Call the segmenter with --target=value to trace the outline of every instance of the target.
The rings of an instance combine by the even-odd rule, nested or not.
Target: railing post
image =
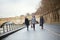
[[[3,33],[5,33],[5,29],[3,25]]]
[[[11,28],[9,23],[9,31],[11,31]]]
[[[7,31],[8,33],[8,26],[10,25],[6,24]]]

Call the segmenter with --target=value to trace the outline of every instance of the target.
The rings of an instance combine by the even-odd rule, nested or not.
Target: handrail
[[[1,26],[0,28],[3,28],[3,33],[5,33],[16,29],[20,28],[21,25],[16,24],[7,22],[4,22]]]

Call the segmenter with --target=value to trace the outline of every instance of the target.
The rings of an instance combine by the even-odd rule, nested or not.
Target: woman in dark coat
[[[43,29],[44,19],[42,15],[40,18],[40,23],[41,29]]]
[[[25,24],[27,27],[27,32],[29,27],[29,22],[28,18],[25,18]]]

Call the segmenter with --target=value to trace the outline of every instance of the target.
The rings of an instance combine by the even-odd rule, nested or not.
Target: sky
[[[0,18],[11,17],[23,15],[26,15],[27,13],[31,13],[29,14],[36,12],[36,11],[39,6],[39,4],[41,0],[0,0]]]

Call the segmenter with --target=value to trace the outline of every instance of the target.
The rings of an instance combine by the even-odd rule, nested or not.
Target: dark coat
[[[29,21],[28,18],[25,18],[25,24],[28,25],[29,25]]]
[[[43,26],[44,23],[44,19],[42,15],[40,18],[40,26]]]

